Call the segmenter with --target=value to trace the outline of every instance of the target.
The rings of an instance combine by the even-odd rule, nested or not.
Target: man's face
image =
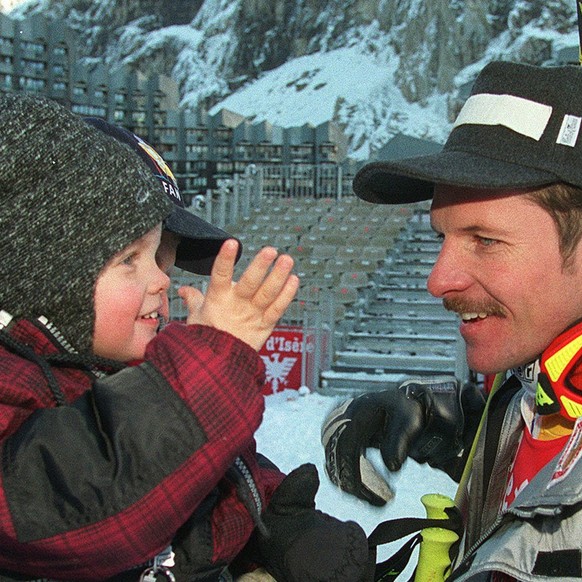
[[[559,333],[582,316],[582,253],[580,244],[566,267],[560,253],[557,229],[550,215],[523,194],[502,193],[437,185],[431,209],[431,225],[443,240],[442,248],[428,280],[428,289],[432,295],[443,299],[445,306],[461,316],[460,332],[466,343],[468,364],[472,370],[483,373],[495,373],[533,361]]]

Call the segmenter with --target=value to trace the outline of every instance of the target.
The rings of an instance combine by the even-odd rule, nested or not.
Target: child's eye
[[[127,265],[133,265],[137,256],[137,253],[131,253],[123,258],[121,262],[122,264]]]

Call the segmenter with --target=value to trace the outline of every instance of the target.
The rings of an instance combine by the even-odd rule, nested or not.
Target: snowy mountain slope
[[[377,55],[363,53],[357,46],[297,58],[268,73],[222,100],[209,111],[214,113],[223,107],[240,113],[257,121],[265,120],[284,127],[299,126],[305,123],[319,124],[332,119],[344,124],[351,139],[351,157],[364,159],[368,157],[370,146],[380,146],[396,133],[401,132],[441,141],[445,139],[448,128],[447,120],[446,96],[442,95],[428,99],[425,106],[415,103],[408,103],[400,91],[394,86],[393,78],[397,57],[380,59]]]
[[[105,61],[112,67],[123,65],[171,76],[179,83],[184,106],[226,107],[250,117],[285,126],[321,123],[333,119],[343,124],[351,141],[350,154],[361,160],[399,131],[442,142],[456,109],[450,106],[460,86],[471,80],[486,61],[499,58],[540,64],[550,62],[560,47],[578,44],[575,5],[571,0],[495,0],[465,2],[444,0],[245,0],[174,0],[170,3],[162,0],[29,0],[11,14],[16,17],[40,11],[49,17],[65,19],[81,36],[86,62]]]

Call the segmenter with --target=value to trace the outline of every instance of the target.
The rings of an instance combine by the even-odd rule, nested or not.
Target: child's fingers
[[[266,310],[263,316],[263,320],[269,325],[275,325],[281,318],[296,295],[298,290],[300,281],[298,276],[293,274],[289,276],[277,297],[269,306]]]
[[[277,257],[277,250],[272,247],[264,247],[255,256],[236,284],[236,294],[242,298],[247,299],[252,299],[255,294],[264,282],[266,276],[270,268]]]
[[[271,305],[277,298],[286,285],[292,270],[294,262],[292,258],[288,255],[282,255],[277,260],[271,271],[266,277],[256,291],[252,299],[253,304],[260,308],[265,309]]]
[[[223,243],[219,252],[214,261],[211,273],[208,289],[214,291],[221,289],[227,289],[231,286],[236,258],[238,251],[238,247],[239,243],[234,239],[229,239]]]
[[[200,323],[192,318],[196,317],[196,319],[204,301],[204,296],[201,291],[193,287],[183,286],[178,289],[178,294],[183,301],[188,311],[187,323],[189,324],[196,323]]]

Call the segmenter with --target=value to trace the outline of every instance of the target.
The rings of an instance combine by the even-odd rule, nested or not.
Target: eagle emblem
[[[273,353],[270,357],[268,356],[261,355],[266,367],[266,381],[271,382],[273,393],[278,392],[280,384],[284,384],[290,372],[298,358],[290,357],[286,357],[280,360],[280,353]]]

